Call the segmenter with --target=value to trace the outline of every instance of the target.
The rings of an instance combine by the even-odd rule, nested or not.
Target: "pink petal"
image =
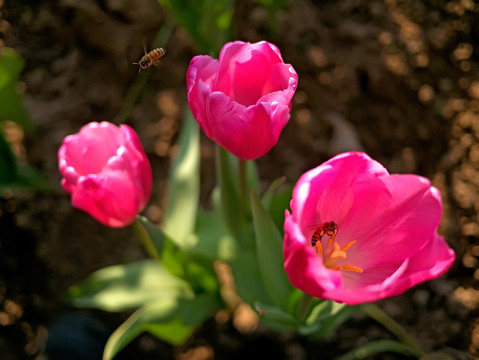
[[[220,67],[216,85],[214,90],[223,92],[237,102],[245,106],[249,106],[254,104],[265,94],[276,91],[282,90],[288,87],[289,76],[287,69],[291,66],[283,64],[280,56],[266,42],[262,42],[255,44],[236,42],[225,49],[220,57]]]
[[[123,172],[118,171],[116,172],[108,172],[101,175],[84,177],[78,184],[76,191],[72,196],[72,205],[88,213],[102,223],[111,227],[122,227],[130,224],[135,218],[138,212],[138,200],[133,184],[128,178],[128,174]]]
[[[367,182],[362,187],[355,195],[355,201],[344,223],[341,235],[350,241],[354,239],[358,241],[348,254],[348,260],[356,263],[360,266],[366,268],[374,267],[387,262],[403,261],[417,252],[427,243],[436,230],[439,223],[442,210],[441,204],[431,187],[429,181],[421,177],[413,175],[392,175],[380,179],[382,186]],[[384,193],[385,188],[388,192],[390,198]]]
[[[208,99],[211,93],[219,65],[218,61],[208,56],[196,56],[191,61],[187,71],[187,76],[188,102],[193,115],[207,135],[207,136],[211,137],[211,129],[210,118],[208,114],[209,111],[207,105]]]
[[[395,292],[398,294],[419,283],[436,278],[442,275],[451,267],[455,260],[455,254],[454,252],[440,235],[435,234],[423,249],[411,257],[406,271],[402,277],[395,284]]]
[[[294,215],[301,207],[302,211],[297,218],[301,218],[301,223],[303,227],[307,227],[317,224],[321,224],[327,221],[334,221],[340,226],[353,203],[353,194],[351,188],[353,183],[375,178],[388,174],[385,168],[381,164],[371,159],[367,154],[356,152],[347,152],[334,157],[316,168],[309,171],[300,178],[297,184],[299,186],[298,193],[294,192],[291,207]]]
[[[203,81],[206,85],[207,84],[212,90],[215,83],[215,81],[218,71],[219,65],[219,61],[210,57],[210,56],[201,55],[195,57],[191,60],[190,65],[187,70],[187,89],[189,93],[191,90],[199,80]]]
[[[271,149],[276,143],[278,139],[279,132],[274,133],[272,124],[280,123],[286,124],[285,116],[289,117],[289,111],[279,111],[275,112],[277,109],[271,106],[263,106],[263,104],[246,108],[243,106],[231,100],[221,92],[213,92],[210,98],[209,107],[211,117],[215,119],[215,122],[211,124],[212,136],[218,143],[235,155],[243,159],[248,160],[256,158],[263,155]],[[274,113],[275,119],[270,118]]]
[[[150,198],[153,184],[153,178],[151,166],[145,153],[139,138],[132,128],[126,125],[119,126],[124,133],[125,145],[129,150],[124,153],[129,156],[130,155],[135,158],[130,159],[130,164],[132,164],[134,176],[132,177],[138,189],[140,201],[140,212],[145,207]]]
[[[406,260],[401,264],[385,264],[375,269],[375,273],[391,275],[384,278],[373,279],[374,275],[364,277],[365,273],[352,275],[356,278],[354,284],[343,276],[345,285],[343,289],[337,290],[333,293],[325,294],[325,297],[350,304],[356,304],[366,302],[376,301],[388,297],[400,295],[412,287],[422,282],[430,280],[438,277],[445,273],[452,265],[455,259],[454,251],[450,248],[440,235],[435,234],[423,249],[411,258]],[[343,275],[350,275],[350,272]]]
[[[323,266],[322,262],[309,245],[307,239],[304,237],[300,228],[288,211],[286,211],[284,227],[285,233],[283,253],[285,270],[292,284],[301,290],[313,296],[321,298],[324,292],[333,290],[341,287],[342,281],[340,272],[328,269]]]

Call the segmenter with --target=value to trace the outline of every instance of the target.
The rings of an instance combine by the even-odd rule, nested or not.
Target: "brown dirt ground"
[[[398,297],[380,302],[381,306],[408,329],[428,351],[445,349],[459,359],[479,356],[479,72],[479,6],[471,0],[442,1],[358,0],[325,1],[295,0],[277,14],[277,32],[271,30],[264,10],[253,0],[237,4],[237,39],[253,42],[264,39],[274,42],[299,74],[300,85],[293,102],[292,118],[274,149],[257,162],[264,182],[285,175],[291,184],[304,172],[339,152],[352,149],[366,151],[393,172],[412,172],[428,177],[442,192],[445,211],[440,231],[457,253],[457,262],[444,277],[419,286]],[[129,114],[127,122],[138,132],[154,168],[155,190],[147,215],[153,222],[161,220],[166,174],[186,100],[185,71],[192,56],[198,53],[185,31],[175,26],[164,45],[168,51],[160,67],[143,72],[148,81],[129,112],[123,109],[130,87],[140,78],[133,63],[142,55],[143,44],[150,44],[159,28],[170,22],[154,0],[74,0],[28,1],[0,0],[0,45],[14,48],[27,61],[21,84],[27,106],[37,130],[35,137],[25,137],[13,126],[7,135],[20,156],[43,172],[56,187],[52,194],[13,194],[0,201],[0,351],[2,359],[41,359],[48,326],[68,309],[61,301],[64,291],[98,268],[144,257],[140,246],[129,229],[113,230],[102,226],[70,206],[68,196],[60,189],[56,153],[63,138],[88,122],[118,119],[118,114]],[[316,342],[292,334],[278,335],[256,327],[256,318],[248,308],[240,308],[235,315],[221,313],[206,323],[185,346],[176,348],[144,335],[125,350],[125,358],[205,359],[240,358],[313,359],[330,358],[369,341],[391,336],[379,326],[361,316],[350,321],[332,338]],[[204,197],[212,187],[212,143],[203,137],[202,144]],[[92,313],[114,327],[126,317]],[[378,357],[382,359],[402,358],[391,354]]]

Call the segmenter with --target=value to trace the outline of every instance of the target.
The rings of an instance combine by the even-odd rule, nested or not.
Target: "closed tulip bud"
[[[223,45],[218,61],[208,56],[197,56],[192,59],[187,74],[188,102],[195,118],[207,136],[238,157],[244,160],[251,160],[263,156],[277,143],[280,133],[290,119],[291,101],[298,85],[298,77],[292,66],[284,63],[278,48],[273,44],[263,41],[254,44],[237,41]]]
[[[133,222],[135,218],[145,207],[150,198],[152,187],[152,172],[151,167],[136,133],[127,125],[117,126],[107,122],[92,122],[82,127],[79,133],[66,137],[58,152],[59,168],[62,178],[61,185],[71,196],[72,206],[84,211],[105,225],[112,227],[123,227]]]

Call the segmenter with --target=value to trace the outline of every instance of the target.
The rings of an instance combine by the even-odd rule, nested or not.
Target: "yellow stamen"
[[[316,250],[318,254],[318,255],[322,257],[323,255],[323,249],[321,243],[321,241],[318,241],[316,244]]]
[[[363,271],[363,269],[359,267],[350,265],[341,265],[340,268],[342,270],[349,271],[353,271],[358,273],[362,273]]]
[[[334,238],[336,234],[336,232],[333,232],[331,236],[329,237],[328,244],[328,249],[331,248]]]
[[[329,253],[324,251],[321,240],[321,238],[317,241],[315,245],[316,251],[319,256],[323,258],[323,262],[326,267],[330,269],[339,271],[341,270],[348,271],[352,271],[358,273],[363,273],[363,269],[357,266],[345,264],[337,265],[337,262],[342,259],[347,259],[347,250],[357,242],[356,240],[351,241],[341,248],[341,246],[336,242],[334,240],[336,232],[332,232],[334,233],[329,234],[328,245],[327,249],[330,250]]]

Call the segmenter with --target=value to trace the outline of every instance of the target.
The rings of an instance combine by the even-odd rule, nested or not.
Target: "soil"
[[[265,39],[278,45],[286,62],[291,63],[299,74],[299,88],[293,100],[292,118],[281,135],[278,145],[257,163],[264,184],[283,175],[293,184],[303,172],[345,150],[364,150],[394,173],[416,173],[429,178],[442,194],[445,212],[439,230],[456,252],[458,260],[445,276],[411,289],[403,295],[379,302],[383,309],[402,324],[429,351],[444,351],[458,359],[479,358],[479,6],[470,0],[434,1],[381,0],[291,1],[275,14],[274,23],[258,1],[248,0],[235,5],[236,39],[253,42]],[[12,126],[7,136],[20,158],[38,169],[51,182],[54,191],[5,193],[0,201],[0,350],[1,359],[45,359],[44,349],[48,335],[71,334],[70,341],[91,356],[77,359],[97,359],[105,336],[128,316],[70,309],[63,301],[64,292],[96,269],[145,257],[138,241],[129,229],[107,229],[70,205],[68,195],[61,189],[55,154],[64,137],[90,121],[127,121],[139,134],[154,169],[155,186],[151,203],[145,213],[152,221],[161,221],[167,172],[186,101],[185,73],[191,57],[199,53],[183,28],[176,26],[155,0],[70,0],[28,1],[0,0],[0,47],[12,47],[26,60],[20,88],[37,132],[29,136]],[[372,340],[393,338],[386,330],[361,315],[347,322],[331,337],[317,342],[294,334],[274,334],[258,325],[252,309],[242,306],[233,314],[221,312],[202,326],[184,346],[174,347],[144,334],[125,349],[121,358],[162,359],[330,359]],[[167,53],[160,66],[139,72],[133,63],[142,56],[144,45],[150,45],[160,28],[172,29],[161,34]],[[202,136],[203,199],[212,188],[213,142]],[[95,338],[86,338],[82,328],[95,329]],[[378,359],[401,359],[400,355],[382,354]]]

